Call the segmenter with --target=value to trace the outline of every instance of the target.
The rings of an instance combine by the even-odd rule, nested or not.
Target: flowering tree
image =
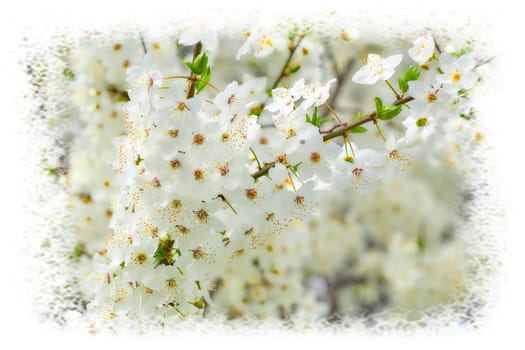
[[[85,277],[79,279],[90,319],[100,323],[154,316],[164,321],[211,315],[320,318],[349,312],[354,308],[380,304],[384,292],[399,305],[417,310],[461,292],[460,248],[441,237],[454,220],[446,204],[413,171],[431,167],[452,185],[458,172],[446,171],[443,164],[459,163],[467,148],[483,138],[471,124],[475,114],[470,96],[480,79],[476,69],[481,63],[468,48],[443,51],[431,35],[412,38],[410,48],[395,48],[389,56],[376,49],[361,49],[364,63],[353,65],[361,60],[350,54],[342,68],[335,57],[353,43],[346,28],[330,39],[302,25],[269,30],[257,27],[245,33],[244,43],[221,41],[215,32],[203,24],[178,33],[176,46],[169,37],[118,38],[97,47],[87,36],[70,58],[73,98],[82,126],[72,144],[67,181],[79,239],[72,256]],[[422,276],[438,264],[441,274],[436,284],[422,284]],[[348,270],[348,259],[366,251],[366,258]],[[342,95],[345,85],[360,92],[362,99]],[[366,245],[367,240],[382,247],[381,255]],[[387,210],[388,203],[397,208],[394,214]]]

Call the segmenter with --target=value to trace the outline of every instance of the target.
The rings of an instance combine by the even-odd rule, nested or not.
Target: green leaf
[[[403,78],[402,79],[398,79],[398,84],[400,89],[402,93],[406,93],[408,91],[409,87],[408,82],[410,81],[414,81],[418,79],[420,75],[420,73],[417,67],[411,66],[405,71]]]
[[[318,110],[317,106],[315,106],[313,115],[310,117],[307,113],[306,116],[306,122],[311,124],[317,127],[321,127],[320,126],[323,122],[330,121],[333,119],[330,117],[323,117],[319,118],[317,115]]]
[[[206,70],[208,67],[208,58],[205,52],[203,52],[197,56],[193,61],[193,68],[192,70],[194,74],[200,75],[206,72]]]
[[[200,300],[199,301],[189,302],[188,303],[198,308],[199,309],[203,309],[205,306],[206,305],[204,301]]]
[[[324,122],[329,121],[333,120],[332,119],[331,117],[323,117],[318,119],[319,123],[319,125],[318,126]]]
[[[198,93],[207,86],[211,75],[211,71],[209,67],[207,67],[206,73],[202,75],[198,81],[197,82],[196,87],[197,93]]]
[[[173,265],[174,263],[173,254],[172,249],[174,244],[174,240],[171,240],[169,236],[166,240],[160,240],[157,248],[154,254],[154,258],[156,262],[155,267],[161,265]],[[179,254],[180,256],[180,251]]]
[[[377,118],[381,120],[389,120],[393,118],[399,114],[401,112],[402,108],[401,106],[389,105],[385,105],[387,106],[383,106],[382,112],[377,114]]]
[[[367,129],[361,126],[357,126],[349,130],[350,133],[363,133],[367,131]]]
[[[376,112],[378,116],[381,114],[383,108],[383,104],[381,99],[379,97],[375,97],[374,99],[376,108]]]
[[[301,65],[299,65],[295,66],[296,67],[290,69],[291,74],[292,73],[295,73],[301,69]]]
[[[300,162],[294,165],[291,165],[287,167],[293,174],[295,177],[299,178],[298,173],[297,175],[297,171],[299,167],[299,165],[303,162]]]
[[[405,82],[417,80],[419,78],[420,74],[420,73],[417,68],[418,67],[410,66],[407,70],[404,75],[404,78]]]
[[[192,62],[185,62],[184,64],[193,72],[194,72],[194,66]]]
[[[406,83],[404,79],[399,78],[398,81],[398,85],[402,93],[406,93],[404,92],[408,91],[408,86],[407,81]]]

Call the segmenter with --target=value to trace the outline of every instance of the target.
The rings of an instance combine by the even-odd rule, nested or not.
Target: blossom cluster
[[[437,164],[444,158],[451,163],[459,154],[457,142],[480,140],[469,123],[474,114],[469,95],[479,79],[473,54],[439,52],[431,36],[416,39],[407,54],[415,64],[399,75],[397,91],[389,81],[405,58],[402,53],[387,57],[371,52],[365,64],[353,74],[353,84],[373,85],[386,80],[385,91],[393,91],[392,99],[370,98],[369,113],[350,117],[337,113],[332,97],[340,78],[334,71],[319,78],[318,56],[325,54],[315,35],[294,31],[269,33],[254,28],[231,60],[241,62],[250,54],[259,60],[278,53],[302,54],[301,64],[288,60],[275,82],[265,76],[246,75],[233,81],[213,63],[222,53],[212,32],[194,29],[181,32],[178,43],[193,49],[193,55],[165,40],[120,40],[97,51],[88,45],[78,52],[75,103],[80,110],[82,129],[72,148],[68,182],[79,227],[83,266],[89,276],[81,281],[88,303],[88,310],[107,319],[148,315],[179,318],[209,312],[259,316],[296,315],[325,316],[335,311],[326,296],[332,277],[343,272],[349,259],[369,239],[369,228],[378,220],[388,227],[372,229],[388,252],[383,259],[373,250],[355,270],[369,282],[358,287],[359,303],[380,299],[376,282],[387,276],[392,296],[401,305],[427,305],[426,300],[419,302],[402,291],[412,291],[426,273],[421,266],[410,281],[399,274],[416,267],[424,243],[426,266],[433,270],[432,258],[441,254],[444,260],[453,259],[443,279],[457,278],[457,247],[442,249],[439,237],[449,219],[433,211],[417,214],[431,233],[423,242],[401,213],[380,219],[365,210],[368,202],[388,206],[388,186],[375,195],[374,183],[401,183],[407,196],[415,189],[414,180],[404,181],[414,164]],[[332,214],[349,205],[360,209],[349,216]],[[355,300],[345,297],[346,288],[337,289],[337,299]],[[389,224],[397,220],[404,224],[395,232]],[[279,83],[285,76],[290,84]],[[366,130],[371,124],[378,132]]]

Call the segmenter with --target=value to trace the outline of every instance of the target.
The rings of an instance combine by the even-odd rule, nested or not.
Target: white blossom
[[[371,85],[380,80],[387,80],[395,73],[395,69],[401,62],[402,58],[401,54],[390,56],[386,58],[381,57],[381,55],[371,53],[368,55],[367,64],[359,69],[352,78],[352,81],[359,84],[364,84]]]

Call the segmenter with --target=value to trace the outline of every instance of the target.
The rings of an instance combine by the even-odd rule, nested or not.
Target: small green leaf
[[[206,305],[204,301],[200,300],[201,301],[187,302],[190,304],[198,308],[199,309],[203,309],[205,306]]]
[[[350,133],[363,133],[367,131],[367,129],[361,126],[357,126],[349,130]]]
[[[398,84],[400,89],[402,93],[406,93],[408,91],[409,87],[408,82],[410,81],[414,81],[418,79],[420,75],[420,73],[417,67],[411,66],[405,71],[404,77],[402,79],[398,79]]]
[[[309,118],[311,117],[307,114],[306,115],[306,122],[309,123],[313,124],[312,121],[313,120]]]
[[[330,117],[323,117],[318,119],[319,123],[319,125],[318,126],[324,122],[330,121],[333,119]]]
[[[194,72],[194,66],[192,62],[185,62],[184,64],[193,72]]]
[[[299,165],[303,162],[300,162],[296,164],[292,166],[293,165],[291,165],[287,167],[294,175],[294,176],[298,177],[297,171],[299,167]]]
[[[418,67],[410,66],[407,70],[404,75],[404,78],[405,82],[412,81],[414,81],[418,79],[420,75],[420,73],[417,68]]]
[[[292,73],[295,73],[299,71],[301,69],[301,65],[299,65],[295,66],[296,67],[290,69],[291,74]]]
[[[156,262],[156,266],[163,265],[174,265],[173,253],[172,251],[174,243],[174,240],[171,240],[169,236],[166,240],[159,240],[159,244],[154,254],[154,258]],[[180,250],[179,255],[180,257]]]
[[[402,93],[406,93],[404,92],[408,91],[408,85],[405,81],[405,80],[400,78],[399,80],[398,78],[398,85]]]
[[[374,99],[376,108],[376,112],[378,116],[381,114],[383,107],[382,101],[379,97],[375,97]]]
[[[206,70],[208,67],[208,58],[205,52],[203,52],[197,56],[193,61],[193,68],[192,70],[194,74],[200,75],[206,72]]]
[[[399,114],[401,112],[402,108],[401,106],[389,105],[385,105],[387,106],[384,106],[381,112],[377,114],[377,118],[381,120],[389,120],[393,118]]]
[[[203,74],[197,82],[196,87],[197,93],[198,93],[207,86],[210,78],[211,74],[210,68],[208,67],[205,74]]]

